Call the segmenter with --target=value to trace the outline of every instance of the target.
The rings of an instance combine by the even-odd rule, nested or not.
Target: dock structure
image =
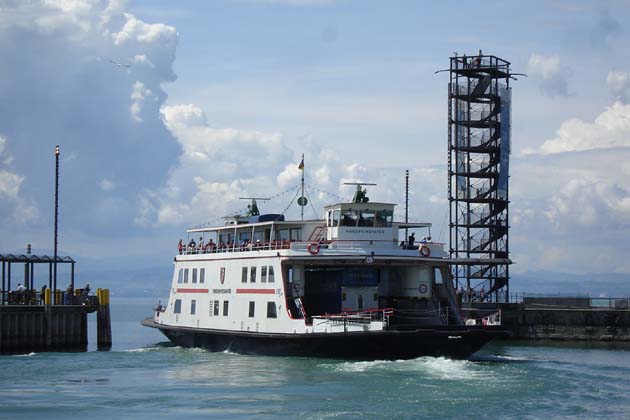
[[[75,288],[74,260],[69,257],[38,255],[30,254],[30,245],[26,254],[0,254],[0,261],[2,265],[2,289],[0,297],[0,353],[23,353],[47,351],[86,351],[88,344],[88,314],[97,312],[98,335],[98,349],[103,350],[111,349],[111,325],[109,307],[109,289],[98,289],[96,296],[90,294],[89,288]],[[70,265],[70,278],[69,287],[65,290],[58,290],[56,282],[56,264]],[[35,269],[38,266],[48,267],[48,284],[35,285]],[[23,273],[23,280],[17,281],[15,273]]]
[[[480,320],[493,314],[500,313],[501,326],[507,330],[511,331],[511,338],[529,340],[582,341],[595,342],[599,341],[610,342],[630,342],[630,298],[606,298],[534,296],[520,298],[518,302],[505,303],[487,302],[468,302],[463,304],[461,310],[465,318]]]

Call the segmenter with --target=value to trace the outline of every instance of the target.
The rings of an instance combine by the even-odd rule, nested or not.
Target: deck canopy
[[[74,288],[75,260],[68,256],[59,256],[39,255],[27,253],[25,254],[0,254],[1,270],[1,283],[0,304],[5,304],[7,300],[7,293],[13,289],[16,281],[15,277],[19,276],[24,288],[30,290],[36,288],[34,280],[35,264],[48,264],[48,287],[53,290],[57,290],[57,279],[53,276],[55,264],[70,264],[70,282]],[[23,270],[16,270],[13,264],[23,264]]]
[[[56,261],[58,263],[75,263],[75,260],[68,256],[57,256],[57,260],[52,256],[45,255],[25,254],[0,254],[0,262],[7,263],[51,263]]]

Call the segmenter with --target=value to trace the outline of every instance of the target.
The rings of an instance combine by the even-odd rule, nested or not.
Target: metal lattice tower
[[[506,262],[509,254],[508,227],[508,174],[511,126],[511,113],[510,63],[496,56],[484,55],[479,50],[479,56],[455,56],[450,58],[449,106],[449,133],[448,186],[450,209],[450,254],[452,258],[478,258],[484,261],[477,265],[454,265],[453,270],[455,284],[478,290],[484,289],[487,294],[493,294],[493,300],[499,300],[499,290],[505,287],[505,297],[509,296],[509,266]]]

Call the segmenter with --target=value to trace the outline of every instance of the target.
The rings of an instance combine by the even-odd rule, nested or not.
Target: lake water
[[[530,344],[504,341],[491,344],[467,362],[427,357],[404,361],[379,361],[363,362],[309,358],[289,358],[246,356],[170,346],[158,331],[139,326],[139,321],[150,314],[153,302],[145,299],[114,299],[112,305],[113,350],[108,352],[95,352],[95,325],[90,325],[90,351],[83,353],[46,353],[17,356],[0,356],[2,363],[0,402],[0,419],[59,419],[78,418],[121,419],[226,418],[376,419],[388,418],[467,419],[621,419],[630,418],[630,346],[582,346]]]

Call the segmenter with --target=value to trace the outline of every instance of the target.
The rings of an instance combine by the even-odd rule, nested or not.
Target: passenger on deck
[[[203,252],[205,248],[204,247],[204,242],[202,237],[199,238],[199,244],[198,242],[197,249],[198,253],[202,253]]]
[[[191,239],[188,245],[188,251],[191,252],[195,251],[196,247],[196,241],[195,243],[194,239]]]
[[[40,302],[43,306],[45,303],[45,298],[47,286],[44,284],[41,289],[40,294]]]
[[[72,304],[73,300],[74,292],[74,288],[71,283],[67,288],[66,291],[65,300],[64,304],[68,305]]]
[[[216,245],[213,241],[214,240],[210,239],[207,244],[206,246],[207,252],[212,253],[216,252],[215,251]]]
[[[181,238],[178,243],[178,251],[180,255],[183,253],[184,243],[183,245],[183,241]]]
[[[413,248],[415,241],[415,232],[412,232],[408,239],[408,244],[410,249],[414,249]]]

